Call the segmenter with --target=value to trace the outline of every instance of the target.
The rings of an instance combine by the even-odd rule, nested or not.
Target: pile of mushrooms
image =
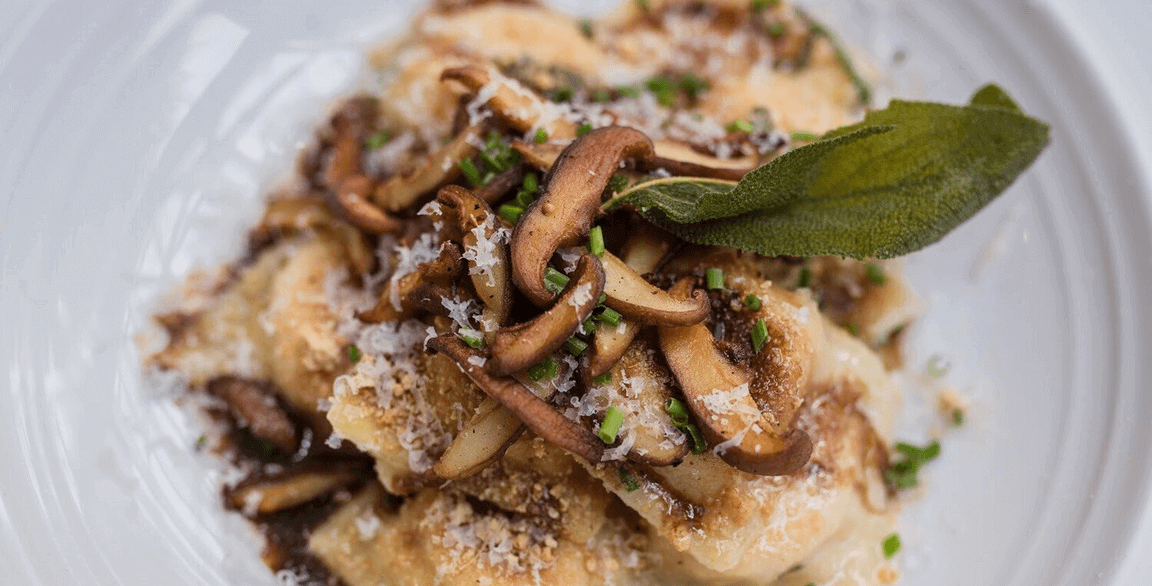
[[[772,417],[745,421],[711,411],[705,398],[764,377],[771,361],[746,360],[737,365],[721,353],[705,322],[710,315],[711,297],[688,277],[666,292],[641,276],[657,271],[675,245],[670,237],[647,224],[614,241],[613,249],[593,254],[581,248],[602,211],[602,197],[613,176],[625,168],[636,174],[661,167],[678,174],[730,179],[741,177],[748,167],[669,159],[643,132],[619,125],[589,131],[561,148],[555,145],[578,134],[567,123],[552,125],[548,144],[511,143],[523,160],[474,190],[453,184],[442,157],[471,157],[480,129],[467,127],[422,167],[440,172],[366,184],[361,169],[340,153],[361,143],[354,124],[334,124],[337,149],[326,176],[333,206],[363,230],[376,233],[402,230],[391,214],[417,202],[419,193],[448,182],[436,192],[434,217],[445,245],[439,257],[393,284],[375,309],[359,316],[366,321],[383,321],[421,310],[442,317],[441,330],[451,329],[443,299],[471,299],[483,305],[484,340],[467,340],[451,332],[432,338],[426,347],[451,359],[489,397],[432,468],[444,480],[474,474],[499,457],[526,430],[596,465],[610,447],[589,422],[569,419],[553,403],[555,392],[551,384],[532,384],[528,370],[560,352],[600,306],[610,308],[622,318],[618,326],[597,328],[577,366],[578,392],[614,370],[645,328],[652,328],[674,384],[641,400],[680,399],[687,405],[704,437],[722,459],[742,471],[760,475],[785,475],[800,469],[811,456],[812,444],[806,433]],[[487,104],[499,125],[519,134],[541,126],[531,113],[543,111],[535,94],[496,88]],[[489,206],[506,198],[533,167],[545,172],[538,199],[528,205],[513,227]],[[654,448],[665,438],[643,429],[626,459],[650,466],[676,465],[687,453],[687,440],[673,450]],[[460,83],[473,92],[499,81],[499,73],[474,66],[446,71],[442,78]],[[564,257],[570,268],[564,288],[546,286],[546,271]],[[775,372],[776,392],[799,396],[799,382]],[[749,395],[742,408],[756,415],[771,409],[772,403]],[[493,250],[482,267],[464,253],[482,243]],[[497,237],[511,228],[510,243]],[[385,300],[401,298],[400,309]]]

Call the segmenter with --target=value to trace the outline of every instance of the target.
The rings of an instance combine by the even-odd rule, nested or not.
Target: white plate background
[[[199,424],[160,390],[141,384],[132,335],[142,327],[149,302],[185,271],[229,259],[241,249],[244,228],[258,217],[261,192],[282,175],[330,100],[355,85],[365,43],[402,29],[414,8],[407,2],[244,3],[188,0],[142,3],[116,0],[98,3],[37,3],[0,15],[0,184],[6,192],[0,212],[0,451],[0,583],[28,585],[271,584],[257,557],[259,545],[242,519],[219,512],[217,467],[192,451]],[[1152,318],[1144,294],[1152,287],[1147,192],[1116,118],[1088,68],[1049,9],[1014,0],[819,0],[806,3],[882,66],[898,47],[910,56],[883,89],[898,95],[959,102],[985,81],[999,81],[1031,113],[1052,123],[1053,146],[1007,194],[943,242],[910,258],[906,270],[931,307],[909,341],[910,365],[943,351],[958,365],[949,382],[974,400],[969,426],[945,438],[944,454],[928,475],[928,498],[909,508],[901,523],[907,586],[1108,584],[1146,500],[1152,442],[1149,347]],[[989,245],[999,250],[981,270],[975,270]],[[919,440],[914,421],[905,433]]]

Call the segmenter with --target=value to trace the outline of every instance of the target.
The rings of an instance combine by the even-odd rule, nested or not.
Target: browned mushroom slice
[[[556,296],[545,288],[544,274],[547,263],[558,248],[578,243],[588,232],[595,215],[599,212],[601,194],[624,158],[646,158],[652,154],[652,143],[644,134],[634,129],[622,127],[607,127],[590,132],[572,143],[565,149],[544,181],[541,197],[527,208],[514,230],[511,243],[513,280],[518,288],[536,305],[545,306]]]
[[[530,168],[528,164],[520,163],[497,175],[487,184],[477,189],[475,193],[478,198],[490,205],[500,200],[513,189],[520,185]]]
[[[508,249],[498,236],[502,224],[498,217],[486,203],[470,191],[459,186],[449,185],[441,189],[436,199],[442,204],[454,208],[459,218],[459,226],[465,251],[462,256],[467,260],[472,283],[480,299],[491,312],[497,323],[503,324],[510,314],[513,295],[509,265]]]
[[[623,318],[618,327],[603,326],[597,329],[586,365],[585,380],[589,381],[608,372],[627,350],[632,341],[642,328],[639,323]],[[656,270],[672,247],[672,239],[650,224],[644,222],[631,230],[623,246],[622,259],[625,265],[640,275]]]
[[[351,484],[364,476],[363,471],[353,467],[344,466],[333,469],[314,469],[292,470],[282,475],[245,482],[225,492],[231,505],[248,516],[263,515],[273,513],[303,504]]]
[[[597,411],[600,419],[609,406],[614,406],[624,411],[630,437],[630,446],[626,457],[630,460],[655,466],[672,465],[682,460],[690,450],[689,438],[675,427],[665,409],[666,400],[673,396],[668,384],[671,380],[671,373],[655,358],[654,343],[646,339],[642,339],[631,345],[625,354],[611,370],[613,377],[604,385],[595,385],[587,392],[595,396],[612,396],[610,403],[602,399],[598,400]],[[607,395],[595,390],[600,386],[612,390]]]
[[[567,418],[515,379],[496,377],[477,364],[481,360],[469,360],[475,358],[484,358],[483,353],[468,346],[455,335],[441,335],[429,341],[429,348],[443,353],[454,360],[462,371],[487,394],[498,401],[536,434],[547,441],[593,463],[599,462],[603,454],[603,444],[592,432],[580,424]]]
[[[392,177],[376,186],[372,196],[373,203],[388,211],[396,211],[409,207],[418,201],[420,197],[459,177],[460,171],[457,162],[463,159],[471,157],[477,152],[476,144],[480,143],[484,128],[483,123],[467,127],[448,143],[427,157],[419,167],[409,173]]]
[[[520,132],[527,132],[531,129],[539,127],[547,133],[549,137],[559,139],[570,139],[576,136],[576,125],[564,117],[544,115],[555,106],[532,91],[505,77],[498,72],[474,65],[461,67],[446,69],[441,76],[441,80],[452,80],[462,83],[469,91],[486,98],[486,103],[493,112],[506,123]]]
[[[228,404],[231,413],[242,427],[246,427],[254,436],[270,444],[285,454],[292,454],[297,450],[298,438],[296,426],[287,413],[279,404],[276,397],[277,393],[271,385],[264,382],[232,376],[223,376],[210,380],[207,385],[208,391]]]
[[[759,166],[759,158],[752,156],[724,159],[704,155],[683,144],[667,141],[659,141],[654,144],[655,154],[652,158],[642,162],[642,168],[649,171],[657,169],[663,169],[677,176],[688,176],[739,181],[745,175]]]
[[[249,245],[254,250],[259,250],[281,237],[296,235],[307,230],[327,231],[339,242],[344,249],[351,268],[356,276],[366,276],[375,266],[375,255],[359,230],[345,222],[337,219],[326,204],[322,196],[314,197],[289,197],[274,199],[270,201],[259,224],[249,235]]]
[[[722,460],[743,471],[760,475],[785,475],[796,471],[806,464],[812,453],[812,441],[804,431],[794,428],[783,434],[775,434],[763,416],[758,405],[749,392],[750,382],[748,375],[728,361],[717,349],[712,334],[704,324],[688,326],[658,328],[661,349],[703,434]],[[682,295],[691,287],[690,279],[683,279],[672,291]]]
[[[443,244],[436,259],[418,266],[416,270],[403,276],[386,286],[374,307],[356,314],[359,320],[369,323],[380,323],[401,318],[403,314],[415,307],[420,307],[426,310],[433,311],[424,303],[430,295],[441,293],[462,273],[460,248],[451,242]],[[421,291],[421,287],[431,283],[441,287],[433,291],[427,286]],[[400,308],[395,307],[392,302],[393,297],[400,300]]]
[[[651,284],[611,253],[605,252],[601,257],[606,277],[604,292],[607,297],[606,304],[628,318],[639,323],[653,325],[689,325],[702,322],[708,316],[710,304],[707,294],[702,290],[693,291],[690,298],[677,298]]]
[[[491,345],[493,357],[488,368],[496,375],[507,375],[529,368],[557,350],[576,332],[581,323],[589,317],[596,306],[604,287],[604,272],[595,256],[586,253],[580,259],[570,281],[555,304],[549,309],[530,321],[500,329],[493,335]]]
[[[519,153],[523,158],[525,162],[541,171],[548,172],[563,151],[566,146],[552,142],[542,144],[528,143],[518,140],[511,141],[511,147]]]
[[[451,479],[462,478],[473,475],[501,456],[504,452],[521,434],[524,427],[520,419],[498,401],[490,397],[485,399],[467,425],[455,438],[434,466],[433,471],[442,479]]]
[[[372,181],[366,176],[358,175],[347,179],[326,193],[330,202],[339,213],[350,222],[359,228],[369,233],[376,234],[400,232],[404,227],[402,222],[390,216],[366,199],[373,191]]]

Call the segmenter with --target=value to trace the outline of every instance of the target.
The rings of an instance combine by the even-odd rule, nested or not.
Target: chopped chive
[[[206,434],[201,434],[197,439],[195,445],[197,449],[203,448],[206,444],[208,439]]]
[[[483,338],[479,331],[469,328],[461,328],[458,335],[466,344],[475,349],[480,349],[483,345]]]
[[[724,275],[722,269],[715,267],[710,267],[706,269],[705,276],[706,288],[710,290],[722,290],[724,287]]]
[[[489,170],[495,172],[501,172],[505,170],[503,162],[496,159],[494,155],[486,150],[480,152],[479,155],[482,161]]]
[[[648,0],[635,0],[637,6],[640,11],[644,12],[648,12],[649,8]]]
[[[940,446],[939,441],[934,440],[923,448],[903,442],[896,443],[896,449],[918,463],[925,463],[934,459],[940,455]]]
[[[926,372],[930,377],[937,378],[944,376],[950,370],[950,363],[946,357],[939,355],[934,355],[929,360],[927,365]]]
[[[739,132],[752,133],[756,130],[749,121],[741,119],[730,122],[724,129],[728,132]]]
[[[388,132],[384,130],[379,130],[366,139],[364,145],[366,150],[372,151],[378,149],[388,142],[390,138],[390,136]]]
[[[583,19],[579,21],[578,25],[581,32],[586,38],[591,39],[593,38],[593,34],[592,21],[587,19]]]
[[[819,139],[817,135],[811,132],[805,131],[794,131],[790,133],[793,141],[813,142]]]
[[[609,383],[612,379],[612,375],[610,371],[592,379],[592,383],[598,385],[603,385]]]
[[[479,171],[471,159],[460,159],[458,165],[467,182],[474,187],[480,187],[483,183]]]
[[[558,373],[558,362],[552,356],[548,356],[544,360],[528,369],[528,376],[532,381],[537,382],[554,378]]]
[[[605,414],[599,430],[598,435],[605,444],[614,444],[624,419],[624,413],[618,408],[614,406],[610,406]]]
[[[526,209],[535,199],[533,194],[525,190],[521,189],[517,193],[513,201],[513,205]]]
[[[524,190],[530,193],[536,193],[539,189],[538,176],[534,173],[527,173],[522,182],[522,186]]]
[[[644,84],[647,90],[654,94],[661,105],[667,107],[671,107],[675,101],[674,88],[672,82],[666,78],[662,77],[654,77],[647,80]]]
[[[570,279],[568,276],[551,267],[547,267],[544,276],[546,289],[554,293],[559,294],[567,285]]]
[[[585,122],[578,126],[576,132],[578,137],[581,137],[587,134],[593,130],[593,126],[589,123]]]
[[[487,171],[484,175],[481,181],[481,185],[486,185],[490,183],[496,177],[496,173],[492,171]]]
[[[603,305],[607,299],[607,295],[604,293],[602,293],[599,298],[597,303],[599,304],[597,305]]]
[[[954,409],[952,412],[952,421],[954,426],[959,427],[963,425],[965,420],[965,416],[964,412],[960,409]]]
[[[868,263],[865,267],[865,275],[868,281],[876,285],[884,285],[887,281],[887,277],[882,267],[873,263]]]
[[[844,326],[848,333],[853,337],[857,337],[859,333],[857,324],[853,322],[848,322]]]
[[[678,426],[683,426],[689,424],[689,413],[685,404],[681,401],[675,398],[670,398],[666,401],[665,408],[666,412],[669,414],[674,425]]]
[[[534,143],[541,144],[547,142],[548,138],[548,133],[542,128],[537,130],[533,137]]]
[[[773,23],[767,27],[766,31],[769,36],[773,38],[778,38],[784,35],[785,29],[784,25],[781,23]]]
[[[768,333],[764,319],[758,319],[751,332],[751,340],[755,352],[759,353],[767,341],[768,339]]]
[[[558,102],[567,102],[571,100],[574,94],[573,87],[563,86],[562,87],[554,88],[548,92],[548,96],[551,101]]]
[[[606,307],[597,317],[597,319],[602,322],[613,326],[617,326],[621,323],[622,315],[618,312],[610,308]]]
[[[812,272],[810,268],[806,266],[800,268],[798,276],[798,288],[808,288],[811,284]]]
[[[761,12],[769,8],[777,6],[780,0],[752,0],[751,2],[750,9],[754,12]]]
[[[902,458],[891,463],[884,472],[883,476],[889,485],[898,490],[906,490],[918,486],[918,472],[921,466],[939,456],[940,450],[940,445],[938,441],[934,441],[923,448],[914,445],[902,442],[896,444],[895,448]]]
[[[743,301],[744,305],[751,311],[756,311],[760,310],[762,306],[762,302],[760,298],[753,294],[748,294]]]
[[[353,363],[357,363],[361,357],[361,351],[357,346],[353,344],[348,347],[348,354],[349,358]]]
[[[618,470],[621,481],[627,492],[632,492],[640,488],[640,484],[632,474],[621,466]]]
[[[696,97],[709,89],[709,83],[690,72],[685,72],[680,78],[678,84],[681,90],[693,97]]]
[[[504,204],[498,207],[498,215],[505,220],[512,224],[516,224],[525,211],[525,209],[517,205],[509,204]]]
[[[593,91],[591,95],[592,101],[596,103],[606,103],[611,101],[611,97],[610,92],[606,89],[600,88]]]
[[[635,99],[640,97],[640,91],[634,87],[624,86],[616,89],[616,93],[622,98]]]
[[[695,424],[689,424],[683,427],[689,433],[693,440],[693,447],[690,453],[697,455],[704,453],[707,449],[707,444],[698,428]]]
[[[586,336],[594,332],[596,328],[595,322],[593,318],[589,316],[581,325],[581,333]]]
[[[885,538],[882,544],[882,547],[885,558],[891,559],[899,550],[901,546],[900,537],[894,533]]]
[[[564,348],[566,351],[574,356],[579,356],[587,349],[588,343],[576,337],[570,337],[564,344]]]
[[[592,254],[601,258],[606,250],[604,240],[602,228],[599,226],[595,226],[590,230],[589,237],[589,249]]]

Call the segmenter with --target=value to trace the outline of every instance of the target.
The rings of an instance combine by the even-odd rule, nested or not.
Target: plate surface
[[[275,582],[258,560],[259,542],[243,520],[219,511],[220,470],[192,450],[200,423],[173,402],[162,381],[141,381],[133,337],[144,325],[149,304],[188,270],[229,259],[241,249],[245,227],[257,218],[262,193],[289,169],[295,153],[332,99],[357,85],[365,44],[402,30],[416,6],[407,2],[244,3],[187,0],[165,3],[18,4],[0,31],[0,120],[7,155],[0,161],[0,184],[10,191],[0,201],[0,365],[0,576],[3,583],[34,585],[270,584]],[[1032,114],[1052,124],[1053,145],[1008,193],[944,241],[906,260],[907,273],[930,306],[908,341],[910,371],[935,354],[946,355],[955,366],[946,382],[973,402],[967,426],[944,437],[944,454],[927,475],[926,498],[910,506],[901,518],[903,585],[1108,584],[1146,500],[1152,439],[1152,396],[1139,386],[1150,377],[1152,314],[1143,298],[1152,285],[1147,192],[1096,81],[1049,11],[1026,3],[976,0],[816,0],[805,3],[888,73],[880,93],[958,102],[986,80],[999,82]],[[927,429],[916,405],[933,400],[914,372],[905,378],[912,398],[903,436],[919,442]]]

